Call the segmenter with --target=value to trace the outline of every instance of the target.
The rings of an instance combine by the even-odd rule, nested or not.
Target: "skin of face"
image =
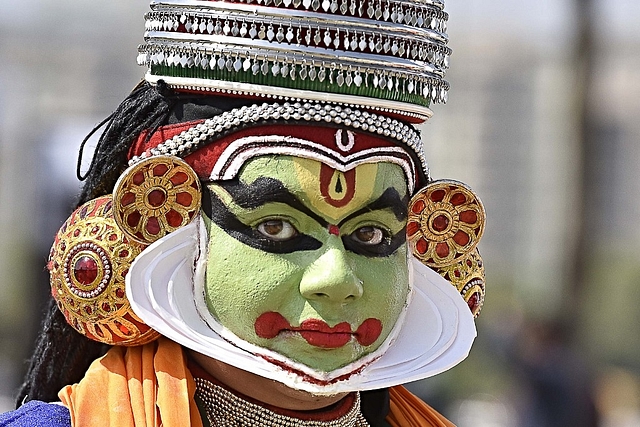
[[[203,211],[209,235],[205,296],[209,310],[220,323],[245,341],[273,351],[316,370],[329,372],[347,365],[376,350],[390,333],[403,309],[409,290],[407,251],[405,236],[408,197],[405,176],[401,168],[392,163],[362,164],[346,173],[338,172],[315,160],[284,156],[263,156],[248,160],[235,181],[208,183],[203,193]]]

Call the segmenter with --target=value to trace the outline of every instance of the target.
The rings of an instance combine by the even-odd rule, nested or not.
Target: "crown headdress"
[[[242,1],[178,0],[152,0],[151,11],[146,16],[145,44],[140,46],[138,64],[148,66],[147,81],[154,83],[161,79],[174,89],[214,92],[285,100],[327,102],[361,107],[404,116],[415,121],[423,121],[431,116],[430,103],[446,102],[449,85],[444,79],[451,51],[447,46],[446,23],[448,18],[443,2],[436,0],[249,0]]]

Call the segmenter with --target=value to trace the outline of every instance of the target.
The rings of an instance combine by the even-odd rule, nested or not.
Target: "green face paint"
[[[359,165],[354,172],[340,173],[312,160],[289,157],[263,156],[248,161],[239,175],[239,181],[209,184],[205,192],[204,209],[210,239],[205,291],[208,308],[219,322],[243,340],[274,351],[314,369],[329,372],[349,364],[377,349],[389,334],[401,313],[409,288],[405,238],[407,185],[401,167],[390,163]]]

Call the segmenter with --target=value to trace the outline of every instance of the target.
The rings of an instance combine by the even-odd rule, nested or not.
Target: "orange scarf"
[[[195,382],[186,367],[186,361],[184,353],[179,345],[161,336],[156,342],[138,347],[112,347],[104,357],[94,361],[80,383],[63,388],[59,394],[62,403],[70,409],[72,427],[114,426],[123,427],[203,427],[199,412],[193,397],[195,393]]]
[[[161,336],[156,342],[139,347],[113,347],[104,357],[94,361],[79,384],[67,386],[60,391],[59,396],[63,404],[70,409],[72,427],[114,426],[123,427],[203,427],[202,421],[194,399],[195,383],[188,369],[184,352],[179,345]],[[390,412],[386,419],[393,427],[456,427],[403,387],[390,387]]]

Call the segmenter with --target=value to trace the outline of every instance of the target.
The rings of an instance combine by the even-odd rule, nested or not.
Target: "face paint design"
[[[349,364],[376,350],[389,334],[401,313],[409,290],[406,242],[407,187],[402,169],[392,163],[364,164],[345,174],[326,169],[317,161],[292,157],[264,156],[247,161],[237,180],[210,184],[204,192],[203,208],[210,237],[205,292],[208,308],[221,324],[245,341],[276,352],[319,371],[329,372]]]

